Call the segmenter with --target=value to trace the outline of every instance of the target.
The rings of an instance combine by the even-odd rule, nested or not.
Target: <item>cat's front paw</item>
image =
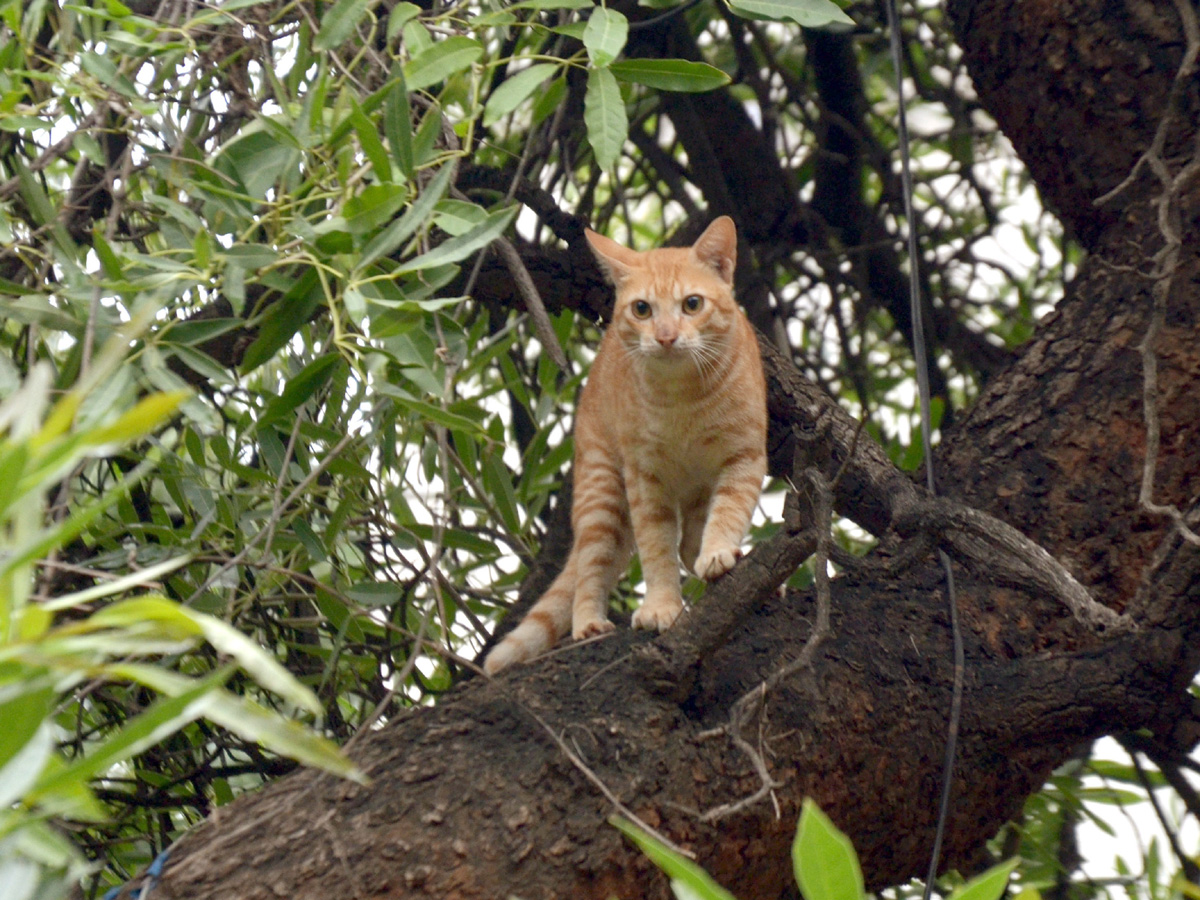
[[[614,630],[616,626],[606,618],[596,618],[572,624],[572,637],[576,640],[599,636]]]
[[[678,617],[682,609],[682,601],[672,603],[661,603],[655,604],[648,602],[634,612],[631,623],[633,628],[638,629],[662,632],[671,626]]]
[[[712,581],[729,571],[741,557],[742,553],[739,547],[730,545],[713,551],[701,552],[696,559],[694,570],[696,575],[706,581]]]

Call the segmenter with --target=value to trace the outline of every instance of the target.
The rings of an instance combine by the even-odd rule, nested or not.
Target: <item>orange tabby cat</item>
[[[617,293],[614,311],[579,402],[575,427],[574,544],[562,572],[519,625],[490,652],[483,666],[491,674],[546,651],[569,631],[576,640],[614,629],[607,617],[608,596],[627,565],[636,543],[646,584],[646,598],[631,620],[634,627],[665,631],[682,611],[679,560],[698,576],[712,581],[735,564],[765,473],[766,406],[764,377],[754,332],[731,295],[737,239],[731,218],[716,218],[691,248],[634,252],[588,229],[586,237]]]

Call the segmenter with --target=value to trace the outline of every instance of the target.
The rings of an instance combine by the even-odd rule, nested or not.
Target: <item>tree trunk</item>
[[[727,723],[732,703],[800,652],[815,614],[812,594],[773,595],[806,535],[785,532],[711,589],[708,600],[752,605],[720,647],[688,661],[689,640],[703,633],[707,603],[661,640],[623,632],[487,680],[475,678],[430,709],[413,710],[366,739],[354,754],[374,782],[366,789],[303,770],[227,807],[176,844],[156,898],[351,897],[546,898],[668,897],[667,881],[606,822],[617,803],[694,855],[740,898],[793,896],[787,852],[802,799],[811,795],[855,841],[870,885],[880,887],[923,874],[932,841],[951,686],[951,645],[942,574],[929,555],[905,569],[894,532],[923,496],[827,399],[765,348],[771,394],[773,469],[790,473],[795,455],[836,478],[836,509],[887,540],[894,564],[852,566],[832,584],[832,631],[809,668],[780,683],[743,737],[761,752],[778,786],[768,798],[710,825],[698,813],[752,794],[762,784],[749,756],[713,728]],[[944,864],[970,869],[982,845],[1080,744],[1107,733],[1147,727],[1163,747],[1186,751],[1197,739],[1198,714],[1186,688],[1200,664],[1200,553],[1177,537],[1170,518],[1138,507],[1147,442],[1141,345],[1158,303],[1162,323],[1152,341],[1161,432],[1152,500],[1188,509],[1200,478],[1200,270],[1196,256],[1200,180],[1177,184],[1164,218],[1154,203],[1164,193],[1153,166],[1142,165],[1133,184],[1099,208],[1092,202],[1131,173],[1171,109],[1160,158],[1176,174],[1196,142],[1197,107],[1195,74],[1172,87],[1187,48],[1179,6],[1133,0],[952,0],[949,4],[981,96],[1027,163],[1047,199],[1089,251],[1068,296],[1011,367],[997,377],[944,441],[937,463],[943,491],[1018,528],[1053,554],[1104,604],[1129,614],[1138,628],[1097,631],[1076,621],[1057,599],[984,556],[956,572],[967,661],[965,703]]]

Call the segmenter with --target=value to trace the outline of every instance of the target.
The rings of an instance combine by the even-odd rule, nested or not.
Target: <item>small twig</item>
[[[1095,201],[1096,206],[1105,204],[1132,185],[1144,166],[1148,166],[1161,184],[1161,191],[1153,200],[1164,245],[1154,256],[1153,312],[1144,337],[1139,346],[1143,370],[1143,413],[1146,430],[1146,445],[1138,501],[1141,508],[1153,514],[1168,516],[1184,539],[1193,545],[1200,546],[1200,536],[1188,526],[1182,513],[1172,504],[1158,504],[1153,498],[1161,435],[1157,404],[1158,392],[1156,341],[1165,321],[1167,304],[1179,263],[1182,247],[1178,203],[1186,188],[1200,173],[1200,133],[1196,137],[1196,146],[1191,159],[1173,176],[1163,156],[1169,132],[1179,112],[1180,97],[1185,87],[1192,83],[1200,63],[1200,25],[1194,5],[1188,0],[1173,0],[1187,41],[1186,48],[1169,93],[1166,112],[1159,123],[1150,147],[1140,155],[1130,172],[1121,183]]]
[[[648,824],[622,803],[605,783],[568,747],[566,743],[539,715],[526,705],[518,701],[519,705],[539,724],[557,745],[570,762],[604,795],[622,815],[656,838],[675,852],[692,859],[696,858],[694,853],[677,845]]]
[[[977,564],[991,576],[1022,586],[1035,587],[1062,601],[1079,621],[1095,629],[1116,630],[1133,628],[1132,620],[1098,603],[1061,563],[1039,545],[1008,524],[987,514],[945,498],[907,503],[897,511],[894,522],[895,530],[903,536],[924,532],[932,535],[960,560]]]
[[[554,362],[565,375],[569,377],[573,374],[570,365],[554,331],[544,304],[527,268],[512,244],[505,237],[498,237],[493,242],[493,246],[499,251],[499,255],[513,279],[531,317],[538,337]]]
[[[206,590],[210,587],[228,570],[244,563],[253,548],[268,535],[268,527],[272,531],[286,509],[290,507],[325,470],[356,435],[348,432],[291,492],[283,502],[275,504],[267,524],[252,537],[238,554],[226,561],[195,590],[185,601],[185,605],[191,605]]]
[[[702,821],[713,822],[738,812],[757,803],[781,785],[772,778],[762,753],[742,737],[742,730],[764,710],[768,696],[783,682],[802,669],[811,668],[818,648],[830,633],[831,589],[828,568],[832,538],[832,491],[829,483],[817,468],[807,468],[803,476],[810,486],[817,548],[813,554],[814,582],[817,609],[816,620],[798,657],[777,669],[772,675],[739,699],[731,709],[730,721],[722,730],[751,761],[762,783],[755,792],[736,801],[717,806],[699,815]]]

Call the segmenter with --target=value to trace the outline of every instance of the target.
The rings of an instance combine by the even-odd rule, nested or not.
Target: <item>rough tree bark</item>
[[[676,842],[742,898],[791,896],[786,852],[802,798],[811,795],[853,839],[873,887],[923,873],[932,838],[950,685],[950,641],[940,574],[927,555],[915,566],[887,568],[882,555],[834,581],[832,632],[812,666],[780,684],[745,737],[765,753],[779,810],[766,800],[710,825],[697,813],[753,793],[761,783],[750,761],[727,737],[703,734],[726,721],[733,702],[798,653],[809,631],[814,601],[808,593],[762,599],[719,649],[681,670],[676,684],[662,684],[663,653],[639,648],[650,640],[624,632],[487,681],[475,678],[431,709],[414,710],[364,741],[354,754],[374,782],[366,789],[302,771],[225,808],[177,844],[156,895],[165,898],[354,897],[667,897],[666,881],[605,822],[619,804]],[[1107,733],[1147,727],[1164,753],[1187,751],[1200,735],[1200,713],[1185,689],[1200,665],[1200,550],[1180,540],[1169,516],[1146,512],[1137,501],[1147,452],[1142,344],[1158,303],[1162,318],[1149,348],[1158,364],[1155,406],[1162,430],[1152,500],[1189,510],[1200,474],[1200,265],[1200,178],[1176,183],[1167,215],[1160,218],[1161,168],[1143,163],[1131,184],[1099,208],[1093,202],[1132,172],[1172,109],[1159,157],[1173,175],[1198,151],[1195,73],[1172,85],[1197,40],[1187,0],[953,0],[948,4],[983,101],[1009,135],[1050,203],[1089,252],[1066,300],[946,438],[938,460],[944,492],[1013,525],[1057,556],[1100,602],[1130,615],[1137,629],[1096,631],[1075,621],[1057,599],[980,559],[958,574],[968,664],[964,716],[945,863],[970,868],[981,845],[1080,743]],[[770,375],[773,467],[789,473],[796,453],[838,481],[834,505],[899,550],[893,529],[921,495],[822,395],[765,350]],[[778,583],[797,533],[752,556],[710,593],[746,601],[750,586]]]

